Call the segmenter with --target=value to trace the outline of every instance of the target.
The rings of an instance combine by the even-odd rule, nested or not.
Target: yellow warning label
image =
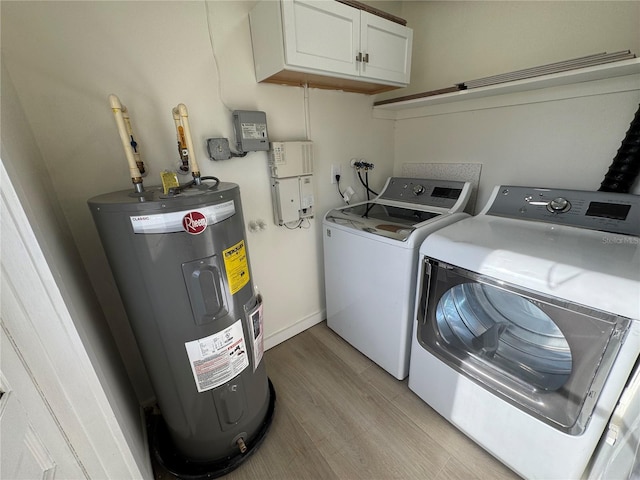
[[[232,295],[234,294],[244,287],[250,281],[249,270],[244,239],[235,245],[226,250],[223,251],[223,255],[226,272],[230,290]]]

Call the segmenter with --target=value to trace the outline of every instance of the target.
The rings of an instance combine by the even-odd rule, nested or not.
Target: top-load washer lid
[[[326,220],[340,225],[346,225],[355,229],[405,242],[415,229],[415,225],[439,216],[440,213],[421,211],[391,206],[373,202],[367,202],[341,209],[333,210],[326,215]]]
[[[635,195],[600,192],[590,192],[498,186],[494,191],[490,201],[480,214],[445,227],[427,237],[420,249],[421,255],[541,293],[589,307],[633,319],[640,319],[640,197]]]
[[[329,211],[325,217],[325,221],[375,235],[381,236],[404,242],[420,225],[430,221],[443,214],[461,212],[466,206],[471,190],[471,185],[467,182],[432,180],[415,178],[389,177],[380,195],[371,201],[343,207]]]

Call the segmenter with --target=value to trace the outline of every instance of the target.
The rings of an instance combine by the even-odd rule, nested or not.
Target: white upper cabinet
[[[257,81],[295,85],[307,84],[311,86],[369,93],[377,93],[405,86],[409,83],[411,59],[412,29],[389,20],[335,1],[292,0],[270,1],[260,1],[250,13],[251,32]]]
[[[410,77],[412,42],[412,29],[366,12],[362,10],[361,17],[360,49],[364,58],[361,64],[361,76],[374,79],[380,79],[405,85],[409,83]]]
[[[284,31],[285,63],[291,66],[304,67],[329,72],[340,73],[348,75],[359,75],[359,67],[356,57],[360,47],[360,11],[337,2],[296,0],[290,1],[284,0],[281,5]]]

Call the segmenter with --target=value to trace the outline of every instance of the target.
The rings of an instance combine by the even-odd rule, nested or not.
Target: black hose
[[[217,186],[220,182],[220,181],[217,177],[213,176],[203,176],[199,178],[202,180],[211,180],[215,181],[215,185],[213,186]]]
[[[211,176],[201,176],[203,177],[198,177],[200,181],[207,180],[213,180],[216,182],[214,186],[217,186],[220,182],[220,181],[217,177]],[[184,184],[180,185],[180,190],[191,187],[196,184],[196,180],[195,178],[192,180]]]
[[[370,191],[368,183],[368,170],[366,170],[365,173],[365,185],[367,197],[367,201],[371,200],[370,199]]]
[[[622,143],[600,186],[599,191],[623,193],[628,193],[636,179],[640,173],[640,105],[622,142]]]
[[[339,193],[342,199],[344,199],[345,198],[343,193],[341,192],[340,185],[340,180],[341,176],[339,175],[335,175],[336,182],[337,186],[338,193]]]
[[[173,188],[169,188],[169,195],[173,196],[179,194],[184,190],[191,187],[197,183],[195,178],[190,181]],[[198,177],[201,181],[204,180],[211,180],[215,181],[214,187],[218,185],[220,181],[217,177],[213,176],[204,176]]]
[[[368,179],[366,183],[365,182],[362,177],[360,171],[357,172],[358,176],[358,177],[361,183],[367,192],[369,192],[372,194],[377,196],[379,194],[377,193],[368,187]]]

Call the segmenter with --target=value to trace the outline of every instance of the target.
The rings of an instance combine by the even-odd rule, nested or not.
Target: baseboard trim
[[[279,344],[313,326],[323,321],[326,317],[325,310],[321,310],[298,321],[292,325],[270,335],[265,337],[264,344],[265,351]]]

